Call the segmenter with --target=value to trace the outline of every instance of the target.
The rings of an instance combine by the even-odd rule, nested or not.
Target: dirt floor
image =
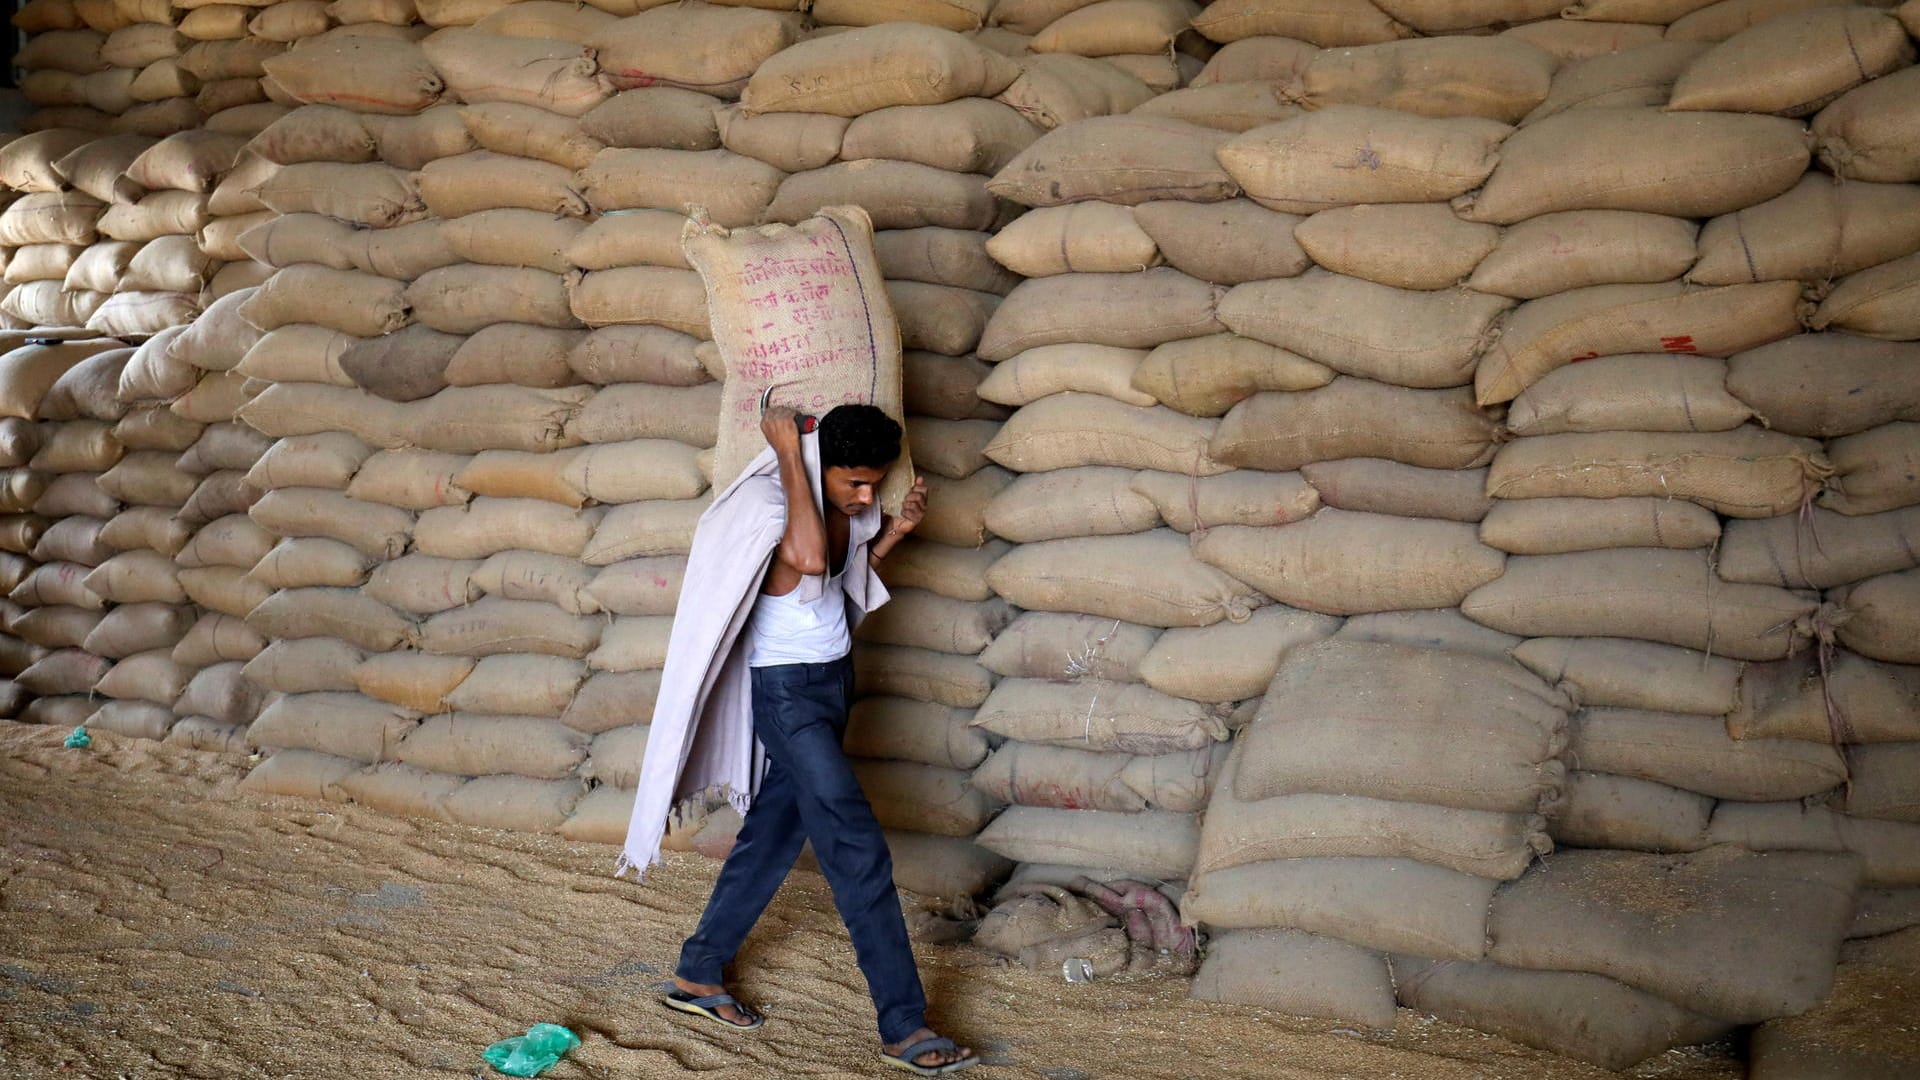
[[[255,800],[235,790],[247,762],[101,734],[90,751],[62,749],[64,732],[0,721],[0,1077],[408,1078],[489,1076],[479,1051],[539,1020],[569,1025],[585,1043],[546,1075],[552,1080],[683,1077],[731,1078],[896,1076],[877,1062],[871,1008],[822,878],[798,872],[777,898],[741,959],[738,990],[770,1016],[760,1032],[737,1035],[660,1008],[655,994],[699,912],[718,865],[694,855],[675,856],[640,885],[610,878],[614,849],[537,836],[381,816],[358,808],[290,799]],[[1595,1079],[1615,1075],[1404,1012],[1395,1036],[1368,1036],[1253,1009],[1189,1003],[1179,980],[1074,984],[1006,965],[972,947],[919,947],[935,1023],[988,1054],[972,1077],[1059,1080],[1106,1078]],[[1742,1072],[1725,1048],[1669,1052],[1635,1074],[1672,1080],[1730,1080]]]

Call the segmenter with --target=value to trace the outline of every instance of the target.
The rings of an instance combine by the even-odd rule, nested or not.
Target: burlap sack
[[[394,754],[395,758],[431,771],[459,775],[489,775],[506,773],[555,780],[567,777],[586,757],[587,737],[556,722],[526,717],[499,717],[457,714],[428,717],[406,733]]]
[[[603,514],[599,508],[578,510],[552,502],[522,498],[477,498],[465,505],[436,507],[422,513],[414,531],[415,550],[423,554],[452,559],[484,558],[500,551],[521,548],[578,558]]]
[[[851,122],[848,118],[814,113],[780,113],[748,115],[737,104],[721,107],[715,101],[709,123],[718,127],[718,142],[732,152],[764,162],[784,172],[800,172],[825,167],[841,156],[842,142]],[[850,158],[894,155],[854,154]]]
[[[367,594],[394,609],[418,615],[432,614],[463,606],[479,598],[481,592],[471,583],[472,574],[480,567],[480,560],[446,559],[416,554],[411,554],[378,565],[374,568],[365,587]]]
[[[1585,498],[1648,497],[1688,499],[1718,513],[1739,518],[1766,518],[1792,513],[1831,469],[1816,442],[1749,426],[1731,431],[1708,433],[1559,434],[1518,439],[1503,446],[1494,459],[1487,478],[1487,493],[1496,498],[1574,497]]]
[[[1302,222],[1295,231],[1297,242],[1314,261],[1336,273],[1402,289],[1443,290],[1464,280],[1496,246],[1501,234],[1493,226],[1462,221],[1448,208],[1438,203],[1343,207],[1322,211]]]
[[[418,629],[419,648],[434,653],[480,657],[509,653],[533,653],[580,659],[592,651],[599,640],[603,621],[590,616],[574,616],[546,603],[485,597],[468,606],[430,616]]]
[[[192,528],[176,521],[171,507],[131,507],[122,511],[101,527],[97,539],[102,546],[111,550],[149,549],[166,553],[178,553],[192,537]],[[41,550],[35,545],[33,552],[38,559]]]
[[[978,351],[983,360],[1000,361],[1033,347],[1052,344],[1089,343],[1131,348],[1148,348],[1170,341],[1216,333],[1223,329],[1213,313],[1218,289],[1172,269],[1156,268],[1136,275],[1066,274],[1022,283],[1009,294],[983,336]]]
[[[600,613],[601,608],[585,591],[597,572],[568,557],[533,551],[509,550],[489,556],[470,578],[472,585],[489,595],[511,600],[542,601],[573,615]]]
[[[271,589],[323,586],[356,587],[364,583],[374,560],[350,545],[338,540],[318,537],[293,537],[282,540],[246,570],[250,579]]]
[[[27,667],[14,678],[14,682],[36,695],[47,696],[91,693],[100,679],[109,674],[113,665],[107,658],[94,656],[80,649],[62,649],[47,654]]]
[[[1475,365],[1475,356],[1491,338],[1493,322],[1511,303],[1503,298],[1464,291],[1412,292],[1315,269],[1295,278],[1238,285],[1219,302],[1219,319],[1236,333],[1288,349],[1346,373],[1403,386],[1435,388],[1464,385]]]
[[[1905,822],[1920,822],[1920,790],[1916,790],[1913,767],[1916,756],[1912,744],[1891,743],[1852,748],[1847,752],[1853,778],[1838,809],[1856,817]]]
[[[1150,808],[1183,812],[1204,810],[1211,789],[1213,766],[1224,757],[1226,743],[1198,750],[1146,756],[1009,742],[997,749],[973,774],[972,785],[999,801],[1029,806],[1134,813]]]
[[[370,651],[394,649],[413,641],[417,628],[405,616],[354,589],[314,588],[278,591],[246,614],[248,625],[269,638],[310,637],[334,637]]]
[[[836,151],[824,161],[802,167],[818,168],[836,156],[848,160],[879,158],[907,161],[956,172],[995,175],[1042,134],[1036,126],[1007,104],[985,98],[966,98],[938,105],[893,107],[866,114],[845,126],[844,138]],[[775,114],[760,119],[809,119],[817,126],[839,119],[815,114]]]
[[[1020,75],[995,99],[1014,108],[1038,127],[1050,130],[1088,118],[1125,113],[1153,98],[1156,92],[1140,79],[1112,64],[1095,59],[1061,54],[1031,54],[1014,56]]]
[[[1920,74],[1907,70],[1886,74],[1848,92],[1818,113],[1810,122],[1821,160],[1834,174],[1855,180],[1897,182],[1920,177],[1920,154],[1915,151],[1912,135],[1917,117],[1911,105],[1915,90],[1920,87]]]
[[[358,465],[344,491],[355,500],[408,510],[422,510],[438,506],[463,505],[473,494],[456,483],[455,478],[471,459],[463,455],[411,449],[377,451]]]
[[[1194,877],[1181,903],[1183,918],[1219,929],[1289,927],[1326,935],[1370,948],[1410,950],[1422,955],[1469,961],[1486,955],[1488,910],[1496,882],[1407,859],[1372,858],[1308,858],[1255,863]]]
[[[443,657],[410,651],[372,654],[354,669],[353,677],[356,688],[367,696],[422,713],[448,712],[444,697],[467,677],[475,663],[472,659],[460,657]]]
[[[1051,395],[1020,409],[985,449],[987,456],[997,463],[1019,471],[1032,472],[1097,465],[1211,476],[1228,470],[1208,455],[1208,440],[1215,436],[1216,423],[1156,406],[1149,409],[1130,406],[1100,394],[1064,393]]]
[[[1762,204],[1710,221],[1700,234],[1700,260],[1687,275],[1690,281],[1713,284],[1782,279],[1821,280],[1847,275],[1904,255],[1920,246],[1920,195],[1908,186],[1857,182],[1837,183],[1823,176],[1810,175],[1788,192]]]
[[[420,198],[429,212],[446,219],[495,208],[517,207],[546,213],[585,217],[589,207],[573,171],[550,162],[514,157],[483,150],[433,160],[418,175]]]
[[[413,523],[411,514],[392,506],[380,506],[328,489],[284,488],[268,492],[247,511],[253,522],[280,536],[319,536],[338,540],[375,559],[397,558],[406,548]]]
[[[985,523],[996,535],[1021,543],[1077,537],[1137,533],[1160,524],[1160,515],[1151,502],[1131,489],[1134,472],[1129,469],[1093,466],[1061,469],[1021,477],[997,493],[986,509]]]
[[[606,144],[583,132],[580,121],[535,105],[505,102],[462,107],[460,115],[470,134],[483,149],[550,162],[574,169],[585,168]]]
[[[1452,469],[1477,467],[1491,460],[1496,422],[1475,406],[1467,389],[1417,390],[1343,376],[1320,388],[1298,393],[1257,393],[1236,405],[1220,423],[1210,446],[1210,457],[1224,465],[1278,471],[1295,469],[1310,462],[1366,457],[1384,458],[1427,468]],[[1395,416],[1396,424],[1389,428],[1374,422],[1382,415]]]
[[[1409,858],[1462,873],[1499,880],[1519,878],[1536,856],[1553,850],[1544,830],[1545,818],[1537,814],[1470,810],[1344,795],[1302,794],[1251,800],[1240,799],[1233,788],[1237,762],[1230,757],[1223,768],[1203,825],[1193,873],[1197,876],[1233,867],[1279,859],[1343,857]]]
[[[997,600],[980,603],[954,600],[920,589],[901,589],[894,592],[893,600],[881,611],[863,620],[858,632],[860,640],[886,644],[901,645],[971,656],[978,655],[1013,618],[1013,610]]]
[[[607,213],[578,231],[561,253],[568,263],[586,270],[598,270],[640,264],[690,269],[680,245],[680,234],[686,221],[683,214],[665,210],[635,209]]]
[[[1723,715],[1735,709],[1743,665],[1727,658],[1656,643],[1615,638],[1570,638],[1538,637],[1514,647],[1514,658],[1581,704],[1632,708],[1703,715]]]
[[[757,66],[740,97],[746,112],[811,112],[853,117],[889,106],[938,104],[966,97],[992,97],[1008,87],[1019,73],[1016,64],[949,31],[907,23],[871,27],[814,39],[778,53]]]
[[[1823,671],[1815,656],[1799,656],[1773,664],[1750,665],[1741,678],[1738,706],[1727,716],[1727,732],[1735,739],[1788,739],[1824,742],[1870,743],[1915,741],[1920,725],[1904,703],[1912,698],[1920,674],[1909,666],[1878,663],[1839,649]]]
[[[1195,816],[1154,810],[1124,815],[1094,810],[1064,810],[1016,805],[1002,814],[977,838],[980,846],[1017,861],[1062,863],[1073,866],[1105,861],[1120,869],[1154,878],[1177,879],[1187,874],[1198,842],[1198,824]]]
[[[1303,391],[1326,385],[1336,376],[1332,369],[1281,348],[1233,334],[1219,334],[1168,342],[1153,349],[1132,373],[1134,387],[1172,408],[1196,417],[1222,416],[1240,401],[1262,390]]]
[[[462,342],[447,365],[444,376],[450,386],[508,384],[544,388],[559,388],[579,382],[568,365],[569,354],[588,336],[584,332],[518,323],[498,323],[482,328]]]
[[[1453,608],[1363,614],[1348,618],[1333,636],[1338,640],[1411,646],[1505,660],[1522,639],[1475,624]]]
[[[570,387],[548,390],[526,387],[489,385],[476,387],[450,387],[421,402],[409,404],[394,427],[404,434],[398,442],[454,453],[470,453],[486,449],[545,451],[579,444],[577,439],[565,433],[566,423],[592,391],[588,387]],[[388,435],[386,445],[396,442]]]
[[[1225,618],[1240,622],[1265,601],[1252,588],[1195,559],[1185,538],[1169,530],[1153,530],[1135,535],[1072,539],[1024,545],[1000,560],[987,573],[988,584],[1007,600],[1029,610],[1076,611],[1149,625],[1170,626],[1205,626]]]
[[[733,235],[716,226],[690,225],[685,241],[690,261],[698,268],[709,293],[716,339],[730,376],[725,384],[713,475],[718,483],[730,482],[765,446],[754,405],[769,386],[777,386],[775,400],[818,416],[847,401],[873,404],[900,418],[899,336],[887,306],[875,295],[881,280],[870,246],[871,223],[862,210],[834,210],[796,228],[771,226]],[[775,285],[819,294],[803,321],[797,306],[764,311],[749,290]],[[881,491],[883,506],[898,507],[913,466],[904,452]],[[831,365],[821,369],[809,358],[817,355]],[[766,317],[781,325],[763,326]]]
[[[88,653],[115,659],[157,649],[171,648],[181,641],[195,618],[191,607],[151,603],[118,605],[105,615],[84,637],[81,645]],[[185,663],[177,658],[176,663]]]
[[[1160,635],[1137,665],[1140,679],[1158,692],[1193,701],[1230,703],[1262,696],[1282,662],[1293,648],[1330,637],[1342,624],[1335,618],[1276,604],[1258,609],[1244,624],[1224,622],[1201,628],[1173,628]]]
[[[1913,313],[1914,297],[1920,294],[1920,258],[1910,255],[1856,273],[1839,281],[1808,322],[1816,331],[1836,327],[1867,336],[1903,341],[1920,339],[1920,318]]]
[[[619,615],[669,615],[673,612],[683,585],[686,559],[678,556],[652,556],[624,560],[598,570],[585,591],[603,610]]]
[[[1333,939],[1284,929],[1227,932],[1212,940],[1205,960],[1195,975],[1189,996],[1195,1000],[1249,1005],[1284,1014],[1310,1017],[1366,1029],[1389,1030],[1395,1021],[1392,981],[1382,955]]]
[[[1425,469],[1387,460],[1362,458],[1302,465],[1301,475],[1316,489],[1323,504],[1343,510],[1471,523],[1484,519],[1493,503],[1485,492],[1486,470],[1445,470]]]
[[[1301,111],[1299,107],[1284,100],[1275,87],[1263,82],[1233,82],[1211,85],[1194,85],[1159,95],[1133,111],[1140,116],[1174,119],[1232,134],[1238,134],[1297,116]]]
[[[1679,282],[1650,285],[1608,285],[1574,290],[1524,304],[1506,319],[1499,339],[1486,351],[1474,375],[1477,399],[1484,405],[1510,400],[1544,375],[1578,358],[1631,353],[1666,352],[1726,356],[1798,334],[1800,291],[1797,281],[1772,282],[1696,289]]]
[[[1295,648],[1283,663],[1252,724],[1244,734],[1233,789],[1238,799],[1253,800],[1296,794],[1350,795],[1504,813],[1531,813],[1556,799],[1565,769],[1558,758],[1566,743],[1567,699],[1512,661],[1399,645],[1346,641],[1324,641]]]
[[[1663,852],[1691,852],[1710,846],[1707,831],[1715,799],[1637,778],[1577,771],[1568,774],[1563,801],[1548,809],[1548,831],[1557,843],[1577,847]]]
[[[1481,523],[1480,536],[1483,543],[1514,555],[1541,555],[1609,548],[1703,548],[1713,546],[1721,536],[1720,522],[1713,512],[1700,505],[1657,496],[1605,498],[1537,498],[1496,502]]]
[[[1273,210],[1308,214],[1327,208],[1370,202],[1434,202],[1462,194],[1486,180],[1499,156],[1496,149],[1511,129],[1498,122],[1476,118],[1430,119],[1392,110],[1355,105],[1334,105],[1240,135],[1219,150],[1220,162],[1251,199]]]
[[[444,86],[420,46],[403,39],[352,33],[343,29],[301,41],[298,47],[264,60],[262,66],[277,84],[297,100],[306,103],[335,104],[361,112],[391,115],[414,114],[434,103]]]
[[[1523,126],[1572,109],[1658,107],[1666,105],[1675,79],[1708,49],[1704,43],[1674,40],[1643,45],[1618,53],[1609,53],[1570,63],[1555,73],[1548,96],[1520,122]]]
[[[572,314],[578,322],[596,328],[614,325],[654,325],[703,339],[711,336],[709,305],[698,275],[690,270],[651,266],[626,266],[563,279]]]
[[[589,675],[567,705],[561,719],[564,724],[592,735],[649,719],[659,687],[660,672],[656,670],[619,673],[596,672]]]
[[[480,658],[469,675],[447,697],[447,702],[455,711],[491,715],[511,715],[557,717],[564,713],[589,674],[584,663],[569,658],[530,654],[506,654]]]
[[[1732,739],[1721,719],[1606,707],[1589,707],[1574,719],[1567,760],[1580,769],[1639,778],[1718,798],[1761,802],[1804,798],[1830,790],[1846,781],[1847,769],[1837,750],[1823,744],[1791,739]]]
[[[855,757],[906,761],[957,769],[973,769],[987,758],[990,746],[985,732],[970,725],[973,713],[947,706],[892,697],[874,697],[857,702],[851,709],[844,744],[848,753]]]
[[[727,228],[748,227],[762,218],[786,174],[757,160],[725,150],[688,151],[667,149],[611,149],[604,150],[579,175],[579,184],[590,205],[598,212],[631,209],[663,209],[685,214],[697,206],[704,208],[714,223]]]
[[[1561,555],[1512,557],[1501,578],[1476,590],[1462,602],[1462,610],[1477,622],[1524,636],[1610,636],[1662,642],[1743,660],[1780,659],[1788,654],[1812,627],[1804,625],[1817,607],[1814,596],[1771,586],[1722,582],[1714,573],[1705,552],[1646,549],[1619,549]]]
[[[628,558],[688,554],[694,529],[709,500],[703,499],[647,502],[609,508],[601,524],[580,556],[588,565],[603,566]],[[983,586],[978,592],[987,593]]]
[[[738,98],[750,79],[771,58],[796,43],[803,24],[798,14],[705,4],[697,7],[670,5],[655,7],[610,25],[587,42],[595,49],[601,70],[619,89],[669,87],[698,91],[729,99]]]
[[[1796,517],[1729,523],[1716,570],[1725,580],[1806,588],[1832,588],[1879,574],[1908,569],[1915,565],[1915,545],[1920,542],[1920,507],[1909,507],[1875,514],[1847,516],[1816,507]]]
[[[1228,141],[1227,134],[1177,120],[1157,118],[1099,117],[1053,131],[1014,157],[987,185],[994,194],[1030,206],[1050,206],[1090,199],[1128,205],[1160,199],[1214,201],[1234,196],[1238,188],[1221,167],[1215,155]]]
[[[911,162],[865,159],[843,162],[787,177],[765,212],[764,220],[797,225],[831,207],[856,204],[868,213],[876,229],[906,229],[930,226],[971,230],[991,229],[1000,216],[1000,209],[981,176],[951,172]]]
[[[1143,351],[1109,346],[1062,344],[1029,349],[991,367],[989,376],[977,386],[984,400],[1010,406],[1023,406],[1055,394],[1072,391],[1104,395],[1131,406],[1148,407],[1157,403],[1151,395],[1134,389],[1131,384],[1137,366],[1147,354]]]
[[[1913,62],[1914,49],[1901,25],[1888,14],[1868,10],[1825,7],[1781,16],[1739,34],[1711,50],[1684,71],[1675,84],[1669,108],[1676,110],[1715,110],[1772,113],[1785,116],[1806,116],[1862,82]]]
[[[1515,133],[1501,148],[1499,164],[1480,191],[1455,204],[1467,219],[1506,225],[1552,211],[1591,209],[1635,210],[1684,217],[1710,217],[1760,203],[1790,188],[1804,172],[1811,153],[1803,126],[1781,118],[1731,113],[1681,114],[1653,109],[1579,109],[1539,121]],[[1688,146],[1687,168],[1677,172],[1671,162],[1670,147]]]
[[[971,658],[916,648],[861,643],[855,647],[856,691],[859,695],[880,694],[901,696],[963,708],[976,708],[986,700],[992,688],[993,676]],[[664,657],[664,640],[660,652]]]
[[[1736,428],[1752,416],[1752,410],[1726,391],[1727,364],[1711,358],[1663,354],[1641,354],[1598,358],[1557,369],[1522,391],[1509,405],[1506,425],[1516,435],[1634,431],[1723,431]]]
[[[1920,389],[1903,375],[1920,355],[1920,345],[1871,341],[1845,333],[1799,335],[1731,357],[1726,389],[1750,406],[1769,427],[1792,434],[1822,437],[1852,434],[1894,420],[1920,420]]]
[[[1393,42],[1323,52],[1314,57],[1284,91],[1288,98],[1311,108],[1340,104],[1376,106],[1437,118],[1473,116],[1514,124],[1547,99],[1557,59],[1525,42],[1497,37],[1454,36]]]
[[[1218,712],[1198,703],[1173,698],[1138,684],[1081,679],[1066,683],[1021,678],[1004,681],[987,697],[972,723],[992,733],[1020,741],[1088,750],[1151,754],[1203,749],[1226,736],[1226,726]],[[1090,706],[1095,711],[1092,720],[1087,719]]]
[[[445,81],[447,89],[465,103],[504,102],[533,106],[566,116],[581,116],[605,100],[613,90],[608,80],[599,74],[593,51],[579,44],[538,37],[507,36],[478,29],[445,29],[422,40],[421,49]]]
[[[582,133],[608,146],[707,150],[720,145],[715,113],[723,103],[717,98],[690,90],[665,85],[626,90],[618,93],[580,119]]]
[[[1034,277],[1075,272],[1125,272],[1143,270],[1160,262],[1159,252],[1152,239],[1136,224],[1131,208],[1100,202],[1087,202],[1041,209],[1021,216],[987,242],[987,250],[1002,265],[1023,276]]]
[[[585,227],[583,221],[522,208],[506,208],[478,212],[444,223],[442,233],[449,247],[464,261],[510,267],[529,267],[564,275],[574,267],[565,253]]]
[[[878,819],[885,827],[945,836],[970,837],[977,833],[999,809],[999,804],[969,784],[966,771],[905,762],[861,761],[855,763],[854,772]]]
[[[1411,34],[1411,30],[1375,5],[1347,2],[1305,5],[1273,0],[1228,0],[1209,6],[1193,19],[1193,28],[1211,40],[1225,44],[1260,36],[1291,38],[1329,48],[1391,41]]]
[[[368,227],[383,228],[420,220],[428,211],[421,192],[422,179],[383,163],[348,164],[314,162],[284,166],[258,187],[258,196],[268,207],[281,214],[310,213],[322,214]]]
[[[1319,494],[1298,473],[1269,473],[1253,470],[1236,470],[1219,476],[1198,478],[1169,473],[1145,471],[1133,475],[1132,488],[1152,502],[1167,525],[1180,533],[1193,533],[1221,525],[1276,525],[1306,519],[1320,507]]]
[[[1159,635],[1161,630],[1094,616],[1072,613],[1024,612],[1012,622],[980,656],[980,663],[993,672],[1010,678],[1063,679],[1085,676],[1113,682],[1140,682],[1139,664]]]

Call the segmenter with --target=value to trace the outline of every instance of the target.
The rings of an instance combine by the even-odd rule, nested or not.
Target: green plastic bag
[[[530,1028],[526,1035],[506,1039],[487,1047],[483,1054],[485,1061],[503,1074],[518,1077],[533,1077],[558,1062],[563,1055],[582,1041],[565,1027],[547,1023],[537,1023]]]
[[[67,748],[85,749],[91,745],[92,739],[84,726],[78,726],[63,740],[63,745]]]

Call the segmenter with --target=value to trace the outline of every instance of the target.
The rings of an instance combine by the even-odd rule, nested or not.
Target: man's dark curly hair
[[[819,422],[821,468],[887,468],[900,456],[902,432],[900,425],[879,408],[869,404],[843,404],[829,411]]]

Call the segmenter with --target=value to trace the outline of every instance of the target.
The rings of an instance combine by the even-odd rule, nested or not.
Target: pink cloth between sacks
[[[749,670],[741,636],[786,525],[786,506],[775,453],[765,449],[700,517],[692,543],[643,758],[628,834],[613,875],[619,877],[631,868],[643,879],[646,868],[662,860],[661,845],[671,815],[702,812],[706,798],[719,795],[744,815],[765,773],[764,749],[753,732]],[[881,510],[872,505],[851,522],[851,548],[844,571],[850,628],[889,599],[889,593],[870,565],[866,550],[881,526]],[[800,439],[816,506],[822,501],[817,434]],[[798,586],[802,600],[818,597],[825,579],[809,575]]]

